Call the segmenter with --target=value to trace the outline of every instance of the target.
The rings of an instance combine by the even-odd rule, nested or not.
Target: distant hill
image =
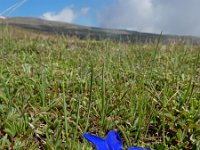
[[[35,30],[40,32],[44,32],[72,36],[77,36],[82,39],[86,38],[90,38],[98,40],[107,39],[109,39],[113,41],[132,42],[149,42],[154,41],[158,39],[160,35],[159,34],[147,33],[140,32],[127,30],[109,29],[93,27],[90,27],[61,22],[53,21],[49,21],[37,18],[25,17],[16,17],[6,18],[0,17],[0,25],[4,25],[7,24],[10,26],[21,27],[19,28]],[[162,41],[165,42],[173,41],[177,40],[187,42],[200,43],[200,38],[196,37],[188,36],[166,35],[162,35]]]

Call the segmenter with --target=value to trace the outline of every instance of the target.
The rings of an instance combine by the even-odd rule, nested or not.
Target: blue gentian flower
[[[90,142],[95,146],[97,150],[123,150],[123,146],[122,141],[118,133],[113,130],[112,130],[107,134],[106,139],[104,139],[95,135],[91,134],[86,134],[88,133],[83,134],[84,138],[88,140]],[[150,148],[135,147],[132,147],[128,148],[128,150],[150,150]]]

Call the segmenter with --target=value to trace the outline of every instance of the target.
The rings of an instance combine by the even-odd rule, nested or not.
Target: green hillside
[[[70,36],[76,36],[80,38],[80,39],[84,39],[89,38],[99,40],[108,39],[112,41],[131,42],[143,42],[141,43],[155,41],[159,38],[159,34],[148,33],[144,33],[135,31],[124,30],[108,29],[89,27],[77,25],[66,23],[51,21],[44,20],[36,18],[20,17],[12,17],[14,18],[0,19],[0,24],[3,25],[8,25],[36,31],[56,34],[60,34]],[[180,41],[194,43],[198,44],[200,40],[200,38],[188,36],[165,35],[162,36],[162,40],[165,44],[166,43],[173,41]]]
[[[173,150],[188,149],[199,150],[200,146],[200,67],[200,49],[199,45],[175,42],[166,44],[160,43],[128,43],[114,42],[107,40],[98,41],[90,39],[85,40],[81,40],[75,37],[68,37],[35,31],[3,26],[0,29],[0,76],[0,149],[31,150],[43,149],[56,150],[64,149],[69,150],[92,150],[92,146],[83,138],[82,134],[86,132],[96,134],[103,137],[107,134],[109,130],[117,130],[121,137],[125,148],[132,146],[148,147],[152,149],[161,150],[168,149]],[[38,27],[36,19],[31,24]],[[71,28],[80,28],[72,25]]]

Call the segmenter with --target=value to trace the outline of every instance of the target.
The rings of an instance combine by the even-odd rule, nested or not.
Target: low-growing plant
[[[79,40],[75,38],[62,38],[48,35],[37,37],[35,32],[33,36],[19,36],[19,39],[13,34],[27,33],[25,32],[12,32],[8,35],[1,35],[0,54],[0,149],[76,149],[91,149],[91,145],[83,139],[82,134],[86,132],[104,136],[111,130],[116,129],[124,142],[124,147],[126,148],[134,144],[140,147],[148,147],[152,149],[199,149],[200,145],[200,65],[200,59],[199,46],[190,44],[181,44],[177,43],[173,44],[151,43],[146,44],[136,43],[118,43],[109,41]]]

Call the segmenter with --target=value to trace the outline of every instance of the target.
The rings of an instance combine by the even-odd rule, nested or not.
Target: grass
[[[54,150],[63,149],[92,149],[91,145],[83,139],[82,134],[86,132],[97,134],[104,137],[109,130],[116,129],[122,137],[125,147],[137,145],[143,147],[148,147],[159,150],[166,149],[194,149],[198,150],[200,147],[200,91],[200,46],[190,44],[170,43],[166,45],[158,44],[147,44],[115,43],[107,41],[98,41],[89,40],[81,41],[75,38],[53,37],[30,36],[15,36],[14,32],[1,30],[0,60],[0,149],[14,149],[18,150],[25,149],[29,150],[44,149]]]

